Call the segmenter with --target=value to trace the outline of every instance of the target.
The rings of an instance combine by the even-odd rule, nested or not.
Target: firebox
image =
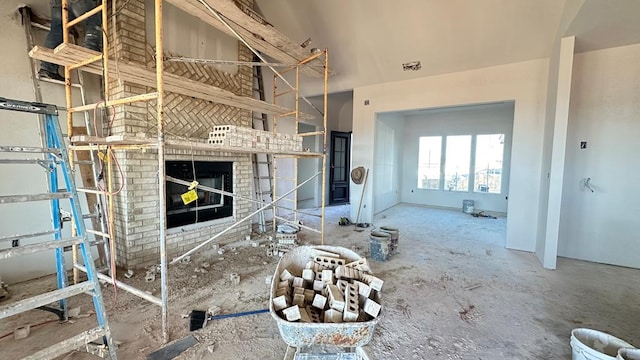
[[[184,205],[181,195],[188,191],[188,186],[166,181],[166,208],[167,228],[173,228],[233,216],[233,198],[197,188],[197,200]],[[166,161],[166,175],[190,182],[195,179],[201,185],[233,193],[233,162],[193,161]]]

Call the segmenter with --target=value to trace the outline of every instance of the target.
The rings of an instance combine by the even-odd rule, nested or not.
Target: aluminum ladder
[[[58,119],[58,112],[56,106],[34,102],[27,102],[0,98],[0,110],[9,110],[44,115],[43,119],[39,116],[42,132],[41,147],[13,146],[0,146],[0,152],[14,154],[12,159],[0,159],[0,164],[24,164],[39,165],[45,168],[49,192],[38,194],[16,195],[0,195],[0,204],[6,204],[36,201],[50,201],[52,231],[4,237],[0,241],[6,241],[44,235],[53,235],[53,240],[30,245],[11,247],[0,251],[0,259],[55,249],[57,281],[57,290],[27,298],[0,307],[0,320],[33,309],[41,309],[54,312],[63,320],[67,319],[67,298],[84,293],[90,294],[93,300],[98,326],[33,354],[25,359],[51,359],[77,349],[85,349],[89,352],[97,354],[93,342],[101,339],[104,351],[97,352],[104,358],[117,359],[116,351],[107,319],[105,306],[80,206],[80,201],[71,169],[68,162],[69,156]],[[88,280],[68,286],[63,254],[64,248],[78,245],[85,268]],[[77,235],[63,239],[61,201],[68,200]],[[22,156],[15,158],[16,154],[44,154],[40,159],[26,159]],[[59,302],[59,308],[47,306],[55,302]],[[59,180],[59,173],[62,173],[62,184]]]
[[[264,205],[273,201],[273,187],[272,174],[273,156],[269,154],[264,154],[254,153],[252,156],[254,183],[255,199],[261,203],[256,206],[259,208]],[[253,92],[254,98],[265,101],[265,92],[263,75],[261,66],[253,66]],[[267,114],[255,110],[252,114],[252,128],[257,130],[268,131],[268,118]],[[264,213],[271,210],[265,209],[258,214],[259,218],[259,233],[267,233],[267,223],[266,219],[270,215]],[[258,57],[254,55],[254,61],[261,61]]]

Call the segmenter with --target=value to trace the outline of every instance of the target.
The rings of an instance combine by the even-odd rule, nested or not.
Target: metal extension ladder
[[[80,206],[79,198],[71,169],[68,162],[69,156],[58,119],[58,109],[53,105],[0,98],[0,110],[10,110],[44,115],[42,139],[42,147],[10,146],[0,146],[0,152],[19,154],[45,154],[41,159],[8,159],[0,160],[0,164],[34,164],[42,166],[46,169],[49,193],[18,195],[0,195],[0,204],[5,204],[35,201],[50,201],[52,231],[31,234],[11,236],[16,239],[37,236],[44,234],[53,234],[53,240],[36,244],[16,247],[0,250],[0,259],[55,249],[58,290],[28,298],[0,307],[0,320],[33,309],[40,309],[54,312],[63,320],[67,320],[67,298],[84,293],[91,294],[93,300],[98,326],[31,355],[28,359],[50,359],[80,348],[96,354],[95,349],[91,350],[91,343],[100,339],[107,348],[100,354],[113,360],[118,359],[107,320],[103,297],[100,287]],[[88,280],[67,287],[67,276],[64,264],[63,248],[78,245],[86,271]],[[68,199],[77,235],[69,238],[62,238],[61,206],[60,201]],[[47,305],[59,302],[59,309]],[[63,184],[59,183],[59,172],[62,172]],[[58,187],[64,185],[63,190]],[[9,240],[9,237],[0,239]]]
[[[269,154],[262,154],[254,153],[252,156],[254,183],[255,199],[260,202],[258,208],[273,201],[273,189],[272,174],[273,156]],[[265,92],[263,75],[261,66],[253,66],[253,89],[254,97],[265,102]],[[267,114],[254,110],[252,117],[252,127],[257,130],[268,131],[268,118]],[[265,213],[269,211],[269,208],[259,212],[259,233],[267,233],[267,223]],[[254,55],[254,61],[258,62],[261,60]]]

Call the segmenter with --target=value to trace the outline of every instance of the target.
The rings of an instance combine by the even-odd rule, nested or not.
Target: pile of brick
[[[267,250],[267,256],[274,257],[281,257],[285,255],[288,251],[297,246],[297,234],[276,233],[276,242],[272,242],[268,245]]]
[[[301,274],[296,274],[288,269],[283,270],[279,277],[279,281],[273,301],[273,306],[283,319],[290,321],[321,323],[359,322],[368,321],[378,316],[382,306],[375,301],[377,293],[381,291],[383,281],[369,273],[370,269],[366,258],[347,263],[346,259],[330,256],[316,256],[307,263]]]
[[[267,150],[280,151],[303,151],[302,142],[302,137],[295,135],[270,132],[232,125],[213,126],[215,127],[209,134],[208,144],[217,145],[224,147],[241,147],[245,149]]]

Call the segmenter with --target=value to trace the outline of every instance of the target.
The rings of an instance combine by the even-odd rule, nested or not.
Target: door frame
[[[329,205],[336,205],[349,203],[350,183],[350,171],[351,149],[351,142],[352,132],[335,131],[331,131],[330,142],[329,177],[329,196],[328,201]],[[335,145],[335,141],[337,137],[346,138],[347,141],[345,155],[346,187],[346,195],[344,200],[334,201],[334,167],[335,155],[334,151]]]

